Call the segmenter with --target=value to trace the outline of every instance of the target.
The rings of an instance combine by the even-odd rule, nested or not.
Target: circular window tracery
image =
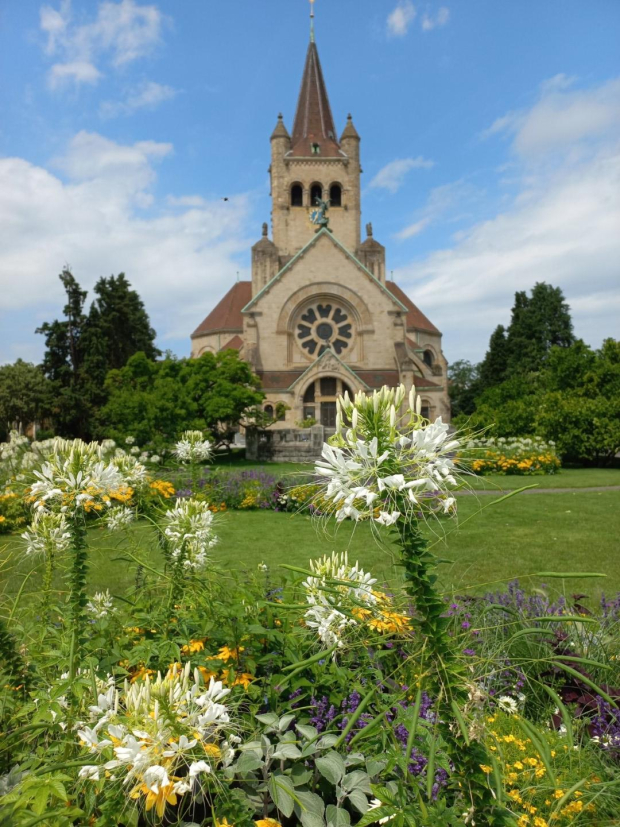
[[[301,347],[311,356],[319,356],[328,348],[333,349],[335,353],[339,355],[348,348],[352,341],[352,325],[348,312],[335,304],[325,302],[314,305],[306,309],[297,325],[297,338]]]

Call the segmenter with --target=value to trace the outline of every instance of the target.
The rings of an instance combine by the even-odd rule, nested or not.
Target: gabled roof
[[[315,41],[311,41],[308,49],[292,134],[290,156],[307,157],[312,155],[312,143],[319,143],[321,157],[338,157],[342,155],[339,144]]]
[[[407,316],[407,329],[417,329],[437,333],[441,333],[412,301],[408,296],[395,282],[387,281],[386,286],[391,293],[399,302],[405,306],[408,311]]]
[[[301,382],[307,374],[311,372],[320,362],[327,358],[335,358],[344,370],[351,375],[354,379],[363,384],[365,389],[369,389],[369,387],[364,381],[359,374],[350,367],[328,346],[308,367],[299,377],[293,381],[289,389],[299,382]]]
[[[377,287],[381,290],[402,310],[408,310],[409,306],[404,303],[401,299],[379,281],[330,231],[325,228],[321,228],[301,250],[267,283],[248,303],[243,309],[243,312],[249,311],[260,298],[271,289],[271,288],[288,270],[292,268],[299,259],[322,237],[327,237],[369,278],[374,282]]]
[[[241,337],[237,334],[222,347],[219,349],[222,350],[233,349],[239,351],[243,345],[243,341]]]
[[[211,332],[222,331],[241,332],[243,328],[243,318],[241,314],[242,308],[252,299],[252,281],[240,281],[235,283],[221,300],[191,335],[192,339]]]

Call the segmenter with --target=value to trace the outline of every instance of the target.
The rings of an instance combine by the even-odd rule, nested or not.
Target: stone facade
[[[283,433],[268,438],[269,445],[247,446],[251,454],[269,450],[278,455],[312,453],[315,429],[301,429],[294,435],[298,421],[313,419],[327,430],[334,426],[337,394],[403,383],[409,389],[414,382],[422,398],[424,415],[449,419],[450,411],[446,377],[447,365],[441,349],[441,333],[393,281],[386,280],[385,248],[373,238],[372,225],[366,224],[366,239],[361,241],[361,192],[360,139],[350,115],[338,140],[316,46],[310,42],[294,125],[290,135],[280,114],[271,139],[272,240],[268,236],[268,224],[263,225],[263,235],[252,249],[252,281],[236,283],[192,335],[192,356],[234,347],[262,379],[266,410],[273,412],[280,401],[288,407],[285,417],[272,428]],[[328,228],[316,226],[316,197],[330,202]]]

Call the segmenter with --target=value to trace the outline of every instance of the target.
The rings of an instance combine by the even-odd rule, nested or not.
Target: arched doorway
[[[351,389],[343,380],[334,376],[324,376],[311,383],[306,390],[303,397],[303,419],[314,419],[320,424],[327,428],[335,428],[336,422],[336,398],[348,391],[349,395],[353,396]]]

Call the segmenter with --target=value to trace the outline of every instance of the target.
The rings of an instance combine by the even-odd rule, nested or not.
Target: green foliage
[[[99,429],[101,435],[119,440],[130,434],[141,444],[169,445],[184,430],[206,430],[219,442],[230,441],[240,422],[246,417],[252,418],[253,409],[265,398],[259,389],[259,381],[247,363],[240,360],[236,351],[228,350],[217,354],[207,353],[196,359],[177,360],[170,358],[155,363],[143,353],[137,353],[129,359],[127,365],[108,374],[105,385],[109,399],[101,412]]]
[[[124,274],[99,279],[94,288],[95,297],[87,313],[85,307],[87,292],[82,289],[69,269],[65,268],[59,277],[67,294],[67,302],[63,310],[64,319],[45,323],[35,331],[45,336],[46,350],[42,365],[43,371],[52,383],[54,400],[53,417],[57,432],[64,436],[91,438],[96,428],[95,422],[98,410],[105,400],[103,391],[105,378],[108,371],[122,367],[130,356],[140,350],[153,359],[161,354],[154,345],[155,332],[150,326],[149,319],[141,299],[131,287]]]
[[[450,364],[448,368],[448,387],[453,417],[462,414],[472,414],[475,408],[475,399],[478,389],[479,366],[473,364],[466,360],[459,360]]]
[[[495,437],[522,437],[535,434],[548,441],[554,441],[563,461],[602,464],[610,463],[620,450],[620,342],[608,338],[599,350],[593,350],[580,339],[565,347],[555,346],[551,348],[541,369],[535,374],[515,374],[501,383],[485,390],[476,400],[476,410],[470,417],[460,416],[454,421],[457,427],[467,425],[475,429],[485,428],[492,422],[491,434]]]
[[[50,400],[50,383],[39,367],[19,359],[15,363],[0,366],[0,438],[6,426],[5,434],[12,427],[18,427],[20,422],[24,427],[33,422],[39,421],[45,416],[49,408]]]

